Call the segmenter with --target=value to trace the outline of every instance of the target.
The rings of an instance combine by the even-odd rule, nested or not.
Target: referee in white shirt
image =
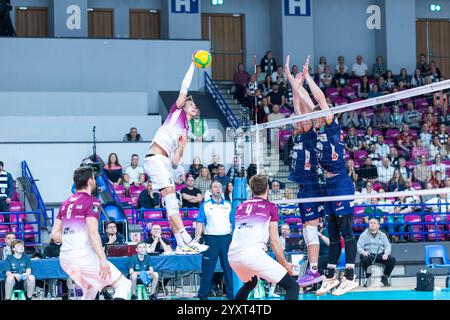
[[[227,299],[231,300],[234,298],[233,289],[232,270],[228,261],[228,252],[232,237],[232,233],[234,226],[234,214],[231,203],[222,199],[222,184],[218,181],[214,181],[211,185],[212,195],[210,200],[204,202],[201,206],[196,225],[196,239],[199,239],[203,234],[205,242],[209,247],[207,251],[203,252],[201,281],[198,296],[200,300],[207,300],[211,287],[211,282],[216,266],[218,257],[220,261],[224,274]]]

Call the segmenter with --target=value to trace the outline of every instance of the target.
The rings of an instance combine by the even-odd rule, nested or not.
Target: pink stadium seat
[[[341,92],[341,96],[344,98],[348,98],[352,96],[356,96],[356,92],[355,89],[351,88],[343,88]]]
[[[339,95],[339,91],[335,88],[327,88],[326,91],[326,96],[331,98],[332,97],[338,97]]]
[[[408,105],[406,104],[411,103],[413,102],[411,98],[404,98],[406,99],[401,99],[400,102],[402,105]]]
[[[386,139],[384,142],[390,147],[395,146],[395,145],[394,141],[390,140],[391,139]]]
[[[421,107],[426,107],[424,108],[428,107],[429,103],[428,102],[425,98],[419,98],[415,100],[415,104],[416,108]]]
[[[160,211],[145,211],[144,214],[144,218],[147,219],[162,219],[163,217],[163,213]]]
[[[373,129],[373,135],[376,136],[381,136],[382,135],[382,131],[378,129]]]
[[[280,150],[284,150],[287,145],[287,143],[289,139],[292,135],[293,132],[290,130],[280,130],[279,135],[279,144]]]
[[[441,162],[446,165],[449,166],[450,166],[450,160],[442,160]]]
[[[128,217],[133,215],[133,209],[124,209],[124,214]]]
[[[125,195],[125,189],[123,185],[116,185],[118,186],[114,186],[114,189],[116,193],[119,197],[124,197]]]
[[[192,227],[194,223],[194,221],[192,220],[183,220],[183,225],[186,227]]]
[[[336,104],[337,106],[342,105],[348,104],[348,99],[346,98],[336,97],[334,98],[330,98],[332,102]]]
[[[290,224],[288,225],[294,224],[298,224],[300,222],[301,224],[301,218],[300,218],[292,217],[294,218],[289,218],[285,219],[285,223]]]
[[[355,205],[354,210],[354,215],[362,215],[364,213],[364,209],[366,208],[362,207],[356,207]]]
[[[390,138],[397,138],[400,134],[400,130],[396,129],[388,129],[386,133],[386,136]]]
[[[386,198],[386,200],[393,204],[395,201],[395,197],[388,197],[390,198]]]
[[[358,150],[354,152],[354,159],[359,161],[361,163],[363,159],[367,157],[368,154],[367,151],[363,150]]]
[[[364,222],[363,218],[361,217],[354,217],[354,224],[363,224]],[[356,231],[360,232],[364,231],[364,226],[354,226],[353,230]]]
[[[132,184],[132,186],[131,184],[129,189],[130,195],[130,197],[137,197],[135,196],[139,197],[139,196],[141,192],[141,191],[145,190],[145,186],[142,185],[137,188]]]
[[[426,237],[428,241],[432,241],[436,240],[436,229],[435,220],[439,223],[440,223],[444,222],[440,215],[435,214],[437,215],[426,215],[425,218],[425,222],[429,223],[433,223],[431,224],[427,224],[426,227],[427,233]],[[445,241],[444,226],[444,224],[438,224],[437,228],[438,234],[437,236],[439,241]]]
[[[399,108],[399,113],[401,114],[405,113],[406,109],[402,107]]]
[[[415,165],[415,161],[411,160],[407,160],[405,163],[406,167],[411,170],[415,168],[416,164]]]
[[[182,185],[177,185],[176,184],[175,189],[177,192],[186,187],[186,185],[184,184],[180,184]]]
[[[24,207],[22,202],[16,201],[11,201],[10,205],[9,206],[9,211],[12,212],[20,212],[24,211]]]
[[[290,116],[291,115],[291,111],[286,107],[285,108],[284,106],[280,108],[280,113],[285,115],[286,118]]]
[[[25,214],[10,214],[10,222],[15,222],[19,221],[20,222],[24,220],[27,221],[27,218]]]
[[[34,229],[32,225],[25,225],[25,227],[24,238],[30,240],[35,238]]]
[[[364,137],[366,133],[366,130],[361,129],[357,129],[356,132],[357,137]]]
[[[199,213],[199,210],[190,210],[192,211],[188,211],[187,216],[189,218],[196,219]]]
[[[6,233],[9,232],[10,232],[10,230],[8,226],[4,225],[0,225],[0,238],[4,238]]]
[[[418,224],[416,225],[412,225],[411,227],[412,231],[416,233],[417,234],[409,234],[409,237],[410,239],[421,240],[423,239],[423,234],[418,234],[415,232],[422,232],[422,225]],[[405,222],[406,224],[415,223],[420,223],[421,221],[421,217],[418,215],[405,215]]]
[[[427,166],[432,166],[434,162],[433,160],[427,160],[426,163]]]
[[[151,222],[152,226],[154,224],[160,225],[162,229],[163,228],[169,228],[170,226],[170,224],[168,220],[157,220],[159,221],[155,221]]]
[[[412,182],[411,186],[415,189],[417,190],[421,190],[422,188],[421,184],[418,182]]]
[[[12,199],[10,200],[15,201],[20,201],[18,192],[16,191],[14,191],[13,194]]]
[[[119,198],[121,202],[121,203],[125,203],[127,204],[131,203],[131,198],[127,197],[119,197]]]
[[[132,205],[137,207],[139,199],[139,197],[134,196],[132,197],[131,198],[131,203]]]

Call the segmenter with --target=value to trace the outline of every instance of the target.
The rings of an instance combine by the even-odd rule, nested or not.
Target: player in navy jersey
[[[322,295],[336,288],[333,292],[334,295],[341,295],[357,287],[356,277],[354,271],[357,250],[357,246],[353,231],[353,201],[348,200],[344,201],[330,201],[325,203],[325,213],[329,215],[328,226],[328,231],[330,239],[329,258],[326,275],[321,287],[316,294]],[[314,129],[317,135],[317,140],[316,149],[319,166],[323,169],[325,178],[326,196],[354,195],[355,191],[354,184],[346,172],[344,154],[344,138],[343,133],[334,115],[324,117],[320,117],[314,120]],[[315,99],[320,104],[318,109],[323,110],[329,109],[329,107],[324,94],[314,81],[308,72],[309,56],[307,62],[304,68],[305,79]],[[336,277],[336,267],[338,263],[341,252],[340,236],[344,237],[345,249],[346,267],[343,279],[339,282]]]
[[[297,123],[297,128],[294,134],[297,134],[292,152],[291,170],[289,180],[299,184],[298,198],[310,198],[323,196],[317,173],[318,167],[318,161],[315,149],[316,147],[316,133],[314,132],[312,122],[309,120]],[[299,278],[297,281],[300,287],[306,287],[322,281],[322,277],[318,271],[319,250],[320,245],[317,227],[319,223],[319,219],[323,214],[323,204],[318,202],[311,202],[309,203],[300,203],[299,206],[303,227],[303,233],[307,248],[310,267],[303,277]],[[305,114],[313,111],[314,105],[308,93],[303,87],[304,75],[300,73],[294,78],[290,72],[289,67],[289,55],[286,59],[285,72],[293,90],[294,108],[295,115]]]

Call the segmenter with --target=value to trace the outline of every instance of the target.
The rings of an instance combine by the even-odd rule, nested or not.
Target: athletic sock
[[[310,270],[314,273],[318,272],[318,263],[311,263],[310,266]]]
[[[335,275],[336,269],[336,265],[331,265],[330,263],[327,267],[327,271],[326,269],[325,274],[326,278],[330,279],[334,277]]]
[[[179,230],[179,233],[181,237],[183,242],[186,244],[190,243],[192,240],[192,238],[186,230],[187,229],[183,228]]]
[[[184,242],[180,234],[181,233],[174,233],[175,238],[177,243],[177,246],[181,247],[184,246]]]
[[[353,281],[354,279],[354,268],[346,268],[344,276],[345,276],[347,280],[349,280]]]

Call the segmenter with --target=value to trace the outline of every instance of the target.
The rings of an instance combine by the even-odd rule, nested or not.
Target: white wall
[[[57,143],[51,144],[37,143],[35,144],[0,144],[0,161],[5,162],[5,170],[11,173],[14,179],[21,175],[20,161],[26,160],[29,166],[34,178],[40,180],[37,184],[41,192],[44,202],[60,202],[70,195],[70,189],[72,185],[72,176],[73,172],[79,165],[82,159],[92,154],[92,144],[88,143]],[[227,168],[232,163],[234,154],[233,142],[223,143],[219,142],[211,143],[193,143],[189,144],[184,154],[182,164],[187,170],[194,156],[200,156],[203,164],[207,164],[211,163],[212,155],[219,154],[221,158],[221,162],[225,164]],[[149,143],[97,143],[97,154],[101,156],[103,160],[107,160],[109,153],[116,152],[122,166],[127,166],[130,162],[131,155],[134,153],[139,154],[141,166],[148,149]],[[244,159],[244,163],[249,163],[247,159]]]
[[[122,141],[124,135],[129,132],[130,127],[136,127],[145,141],[150,141],[161,124],[161,116],[157,116],[142,116],[138,117],[126,116],[117,117],[111,116],[63,116],[59,117],[55,116],[37,116],[2,117],[2,126],[0,126],[0,142],[89,142],[93,140],[93,127],[96,126],[96,141],[113,141],[117,142]]]
[[[20,92],[16,91],[8,92],[0,92],[0,105],[5,107],[2,111],[2,116],[63,116],[67,115],[74,116],[98,116],[102,115],[119,116],[147,116],[147,92]]]

